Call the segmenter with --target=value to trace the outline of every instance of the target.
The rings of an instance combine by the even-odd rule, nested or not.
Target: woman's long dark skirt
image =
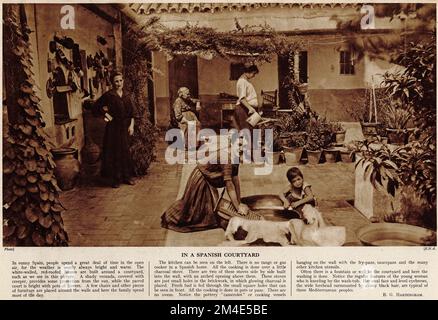
[[[195,168],[188,179],[183,197],[172,204],[170,208],[164,212],[161,218],[161,225],[165,228],[180,232],[191,232],[215,228],[219,226],[218,223],[219,220],[214,212],[214,199],[208,183],[206,179],[198,168]]]

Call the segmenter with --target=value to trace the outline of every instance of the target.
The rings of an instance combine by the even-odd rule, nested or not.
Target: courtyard
[[[118,190],[105,186],[97,178],[93,179],[84,178],[82,183],[74,189],[61,193],[61,200],[67,210],[64,216],[65,228],[69,234],[71,246],[220,246],[224,241],[224,230],[220,228],[190,233],[180,233],[165,229],[160,226],[160,216],[184,191],[185,183],[194,165],[170,165],[165,162],[164,155],[167,144],[159,140],[156,152],[157,160],[152,163],[147,176],[137,179],[135,186],[122,185]],[[299,166],[318,199],[318,207],[329,225],[345,226],[347,231],[346,245],[360,245],[355,232],[361,227],[370,223],[353,205],[354,195],[354,163],[337,162],[314,165],[304,164]],[[277,194],[287,182],[285,173],[289,167],[285,164],[275,165],[272,174],[264,176],[255,176],[253,172],[254,164],[241,165],[240,174],[242,197],[259,194]]]

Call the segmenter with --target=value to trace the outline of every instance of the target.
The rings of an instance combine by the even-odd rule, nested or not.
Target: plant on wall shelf
[[[41,116],[40,101],[33,88],[34,81],[31,69],[32,61],[28,35],[30,30],[22,19],[24,12],[23,5],[11,5],[4,5],[4,59],[9,65],[3,65],[4,71],[9,123],[8,131],[3,138],[3,240],[5,246],[67,246],[68,238],[61,215],[63,208],[59,200],[59,190],[54,173],[55,165],[47,146],[46,136],[43,130],[44,123]]]

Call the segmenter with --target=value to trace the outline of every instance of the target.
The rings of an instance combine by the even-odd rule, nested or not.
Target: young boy
[[[302,209],[305,204],[310,204],[315,207],[316,201],[310,185],[305,182],[302,172],[296,167],[291,167],[287,172],[287,178],[290,183],[287,187],[283,192],[278,195],[283,202],[284,209],[293,209],[299,214],[301,219],[303,216]]]

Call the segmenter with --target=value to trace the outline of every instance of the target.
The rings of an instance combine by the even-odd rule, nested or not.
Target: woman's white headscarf
[[[178,97],[182,97],[183,93],[190,93],[190,90],[186,87],[180,87],[177,92]]]

